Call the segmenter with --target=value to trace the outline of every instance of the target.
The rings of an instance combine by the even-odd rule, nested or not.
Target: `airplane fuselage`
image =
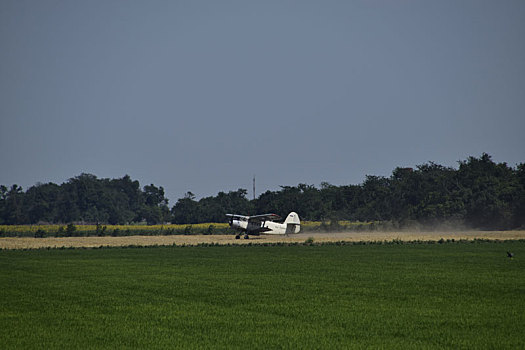
[[[244,220],[241,218],[237,220],[235,219],[231,221],[231,227],[239,229],[248,233],[255,233],[281,235],[288,233],[294,233],[292,232],[286,232],[288,224],[283,224],[270,221],[260,222],[249,222],[248,220]]]
[[[298,216],[295,212],[291,212],[283,223],[279,223],[271,220],[273,220],[280,217],[274,214],[267,214],[252,216],[245,216],[241,215],[227,214],[230,218],[230,227],[246,232],[246,235],[251,234],[283,235],[288,234],[299,233],[300,229],[300,221]]]

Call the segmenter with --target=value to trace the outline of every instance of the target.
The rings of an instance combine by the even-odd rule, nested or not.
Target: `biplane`
[[[229,218],[229,225],[233,228],[240,230],[239,231],[244,232],[244,239],[248,239],[250,235],[258,235],[262,234],[273,235],[286,235],[300,232],[300,220],[298,214],[292,211],[283,222],[284,223],[274,222],[281,219],[280,215],[272,214],[267,214],[248,216],[233,214],[226,214]],[[237,233],[235,238],[239,240],[241,234]]]

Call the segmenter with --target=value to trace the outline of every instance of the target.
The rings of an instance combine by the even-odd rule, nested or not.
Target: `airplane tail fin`
[[[300,220],[298,214],[294,212],[291,212],[287,217],[284,223],[287,227],[286,228],[286,233],[299,233],[300,231]]]

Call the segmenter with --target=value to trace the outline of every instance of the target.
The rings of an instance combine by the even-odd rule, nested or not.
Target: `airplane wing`
[[[231,218],[234,219],[244,219],[247,221],[254,222],[271,221],[280,220],[281,218],[279,215],[275,214],[263,214],[259,215],[249,216],[234,214],[225,214],[226,216]]]
[[[279,220],[282,218],[278,215],[274,214],[260,214],[262,215],[249,216],[248,219],[251,222],[255,222],[270,221]]]
[[[235,214],[224,214],[228,217],[235,218],[239,218],[237,219],[243,218],[247,220],[251,217],[242,215]]]

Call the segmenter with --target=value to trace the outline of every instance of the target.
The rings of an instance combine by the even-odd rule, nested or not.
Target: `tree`
[[[23,224],[28,223],[28,219],[23,209],[24,203],[24,193],[22,188],[15,183],[5,194],[5,186],[2,190],[4,193],[1,195],[6,198],[2,201],[4,201],[3,212],[4,224]]]
[[[390,183],[388,179],[383,177],[367,175],[364,183],[363,183],[359,201],[359,207],[356,214],[358,220],[362,221],[381,220],[391,220],[391,200],[392,196]]]
[[[57,211],[56,203],[59,196],[60,188],[58,185],[51,183],[45,184],[37,183],[36,185],[29,188],[25,194],[25,206],[29,220],[29,223],[35,224],[41,221],[51,223],[56,221]]]
[[[525,163],[521,163],[517,165],[515,173],[517,184],[516,198],[513,204],[513,227],[525,227]]]
[[[188,191],[183,198],[179,199],[172,209],[171,211],[172,215],[172,222],[176,224],[189,224],[198,223],[197,203],[194,199],[196,198],[193,193]]]
[[[460,162],[458,173],[458,183],[462,190],[464,200],[466,209],[465,221],[474,227],[488,229],[503,228],[507,228],[511,227],[513,214],[512,203],[518,200],[516,194],[520,194],[520,187],[518,179],[510,168],[504,163],[495,164],[488,154],[484,153],[479,159],[474,157],[469,157],[467,161]]]

